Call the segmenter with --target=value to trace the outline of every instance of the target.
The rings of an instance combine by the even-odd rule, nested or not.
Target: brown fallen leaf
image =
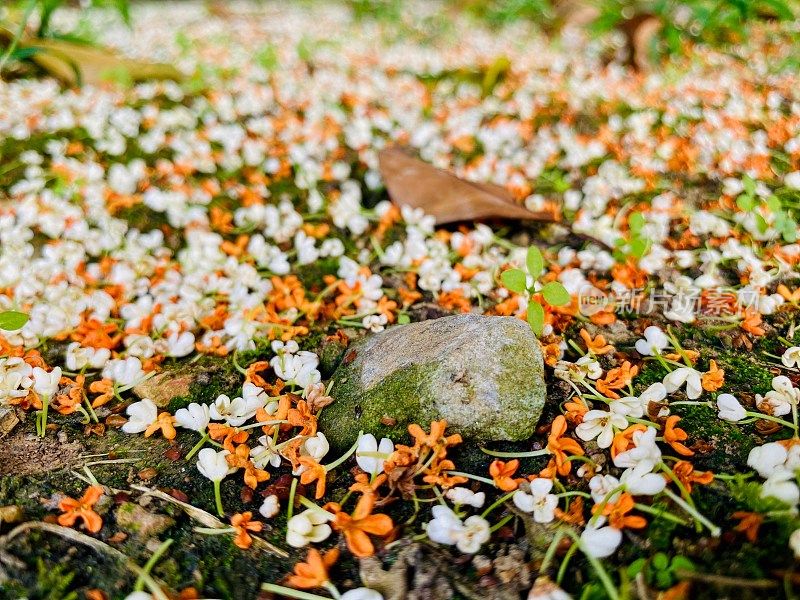
[[[45,39],[28,37],[19,41],[18,48],[35,50],[29,59],[66,85],[71,86],[87,84],[96,85],[113,81],[135,82],[153,79],[161,80],[170,79],[178,81],[184,77],[173,65],[126,58],[107,48],[91,46],[59,39]],[[4,28],[0,28],[0,41],[10,42],[14,34]]]
[[[663,26],[662,21],[654,15],[648,14],[637,14],[623,22],[617,27],[625,36],[628,53],[628,64],[638,71],[646,71],[652,66],[650,57],[651,43]]]
[[[425,213],[434,217],[437,224],[497,218],[505,218],[549,222],[557,222],[559,216],[550,211],[533,212],[516,202],[508,191],[501,186],[464,180],[448,171],[436,168],[410,155],[400,148],[390,147],[379,152],[379,167],[392,201],[398,204],[424,209]]]

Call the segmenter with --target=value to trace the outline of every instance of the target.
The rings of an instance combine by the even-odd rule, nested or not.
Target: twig
[[[675,573],[678,578],[699,581],[722,587],[744,587],[760,589],[767,589],[780,586],[777,581],[765,579],[751,579],[704,573],[698,573],[684,570],[680,570]]]
[[[190,504],[181,501],[159,490],[140,485],[131,485],[132,489],[140,492],[144,495],[152,496],[173,504],[179,507],[191,518],[197,521],[207,527],[214,529],[227,529],[230,527],[213,515]],[[282,558],[287,558],[289,555],[286,551],[257,536],[251,536],[254,541],[254,545],[258,546]]]
[[[72,542],[87,546],[96,552],[113,558],[123,563],[129,570],[148,583],[148,587],[157,600],[169,600],[160,587],[167,587],[160,581],[152,577],[138,565],[121,552],[101,541],[73,529],[54,524],[38,521],[29,521],[18,526],[0,539],[0,549],[5,548],[14,538],[33,530],[40,530],[57,535]]]

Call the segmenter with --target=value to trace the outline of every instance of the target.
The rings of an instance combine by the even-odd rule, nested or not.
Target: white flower
[[[356,453],[356,461],[359,467],[367,473],[374,475],[383,472],[384,464],[386,459],[394,450],[394,443],[388,438],[384,438],[378,443],[374,435],[370,434],[364,434],[359,438]],[[371,456],[380,454],[384,456]],[[363,454],[371,454],[367,457]]]
[[[645,410],[650,402],[661,402],[667,395],[667,390],[663,383],[657,382],[648,387],[639,397]]]
[[[612,413],[626,417],[641,418],[644,414],[645,407],[639,397],[629,396],[615,400],[609,401],[609,408]]]
[[[792,171],[794,172],[787,173],[784,177],[784,184],[788,187],[793,189],[800,190],[800,171]]]
[[[319,360],[316,354],[306,351],[300,351],[295,354],[291,354],[287,352],[281,352],[270,360],[270,364],[277,376],[289,384],[295,384],[305,389],[310,386],[321,381],[321,375],[317,369]]]
[[[29,395],[29,390],[33,385],[34,381],[32,377],[33,369],[22,358],[16,357],[10,358],[0,358],[0,401],[13,398],[21,398]]]
[[[456,548],[463,553],[473,554],[479,551],[480,547],[491,538],[490,524],[482,517],[474,515],[467,518],[464,522],[463,528],[457,533],[456,544]]]
[[[228,475],[235,472],[236,468],[231,468],[225,457],[230,453],[226,450],[216,451],[211,448],[202,448],[198,454],[197,467],[201,474],[210,480],[216,482],[221,481]]]
[[[210,417],[215,420],[225,420],[230,426],[237,427],[243,424],[254,416],[259,407],[254,404],[250,404],[242,398],[238,397],[231,400],[228,396],[223,394],[217,397],[215,401],[210,407]]]
[[[476,508],[482,507],[485,501],[485,492],[480,492],[476,493],[469,489],[464,487],[456,487],[449,489],[444,496],[456,505],[467,505]]]
[[[291,547],[299,548],[307,545],[310,543],[318,543],[326,539],[331,534],[331,528],[327,523],[330,519],[329,514],[321,510],[309,509],[292,517],[287,523],[286,541]]]
[[[615,476],[607,475],[594,475],[589,482],[590,493],[595,503],[599,503],[605,500],[608,502],[615,502],[622,490],[618,490],[613,495],[609,495],[620,486],[620,481]]]
[[[773,389],[763,397],[757,393],[756,398],[756,402],[758,409],[775,416],[780,416],[788,414],[791,410],[792,406],[797,404],[800,397],[800,391],[794,388],[788,377],[784,376],[773,377],[772,383]]]
[[[796,559],[800,559],[800,529],[797,529],[790,535],[789,540],[789,545],[793,552]]]
[[[248,405],[253,406],[264,407],[269,399],[265,391],[260,387],[250,382],[245,382],[242,388],[242,397]]]
[[[533,513],[534,522],[542,523],[550,523],[555,517],[555,510],[558,504],[558,497],[550,493],[553,485],[552,479],[538,478],[530,483],[530,494],[518,489],[513,496],[513,503],[522,511],[528,513]]]
[[[192,353],[195,348],[195,337],[193,333],[189,332],[184,332],[180,333],[174,332],[168,336],[166,340],[167,344],[167,355],[171,357],[183,357]]]
[[[81,346],[79,342],[74,342],[68,345],[65,355],[65,364],[68,370],[76,372],[85,368],[96,369],[102,368],[111,356],[111,351],[106,348],[94,348]]]
[[[329,451],[329,444],[324,434],[319,431],[315,436],[307,437],[302,443],[300,449],[301,456],[309,456],[319,463]]]
[[[639,465],[639,466],[627,469],[622,474],[620,478],[620,482],[625,485],[625,489],[633,495],[644,495],[651,496],[663,491],[666,485],[666,480],[662,475],[650,472],[650,470],[645,468],[648,465]]]
[[[795,506],[800,500],[800,489],[796,483],[794,474],[789,471],[783,469],[779,469],[769,476],[763,483],[761,493],[761,497],[771,497],[776,498],[791,506]]]
[[[280,512],[280,503],[278,497],[273,494],[268,496],[267,496],[259,509],[259,513],[266,518],[272,518]]]
[[[428,536],[433,542],[450,545],[456,544],[458,533],[463,529],[464,525],[455,513],[447,507],[442,505],[437,505],[432,508],[433,519],[424,526]]]
[[[758,472],[761,477],[766,478],[770,476],[778,467],[783,466],[788,457],[788,453],[784,446],[776,442],[771,442],[760,446],[754,447],[748,455],[747,464]]]
[[[599,526],[604,521],[599,519],[596,525],[588,524],[581,535],[581,548],[588,554],[596,558],[604,558],[610,556],[618,547],[622,540],[622,534],[620,530],[610,526]]]
[[[721,419],[732,422],[738,422],[746,417],[746,411],[735,397],[731,394],[724,393],[726,394],[720,394],[717,398],[718,417]]]
[[[628,426],[628,421],[623,415],[611,412],[596,410],[590,410],[584,415],[583,420],[576,428],[575,432],[582,440],[586,441],[597,438],[597,443],[600,448],[606,448],[610,447],[614,436],[614,427],[622,429]]]
[[[538,576],[527,596],[527,600],[572,600],[572,597],[546,576]]]
[[[58,389],[62,371],[60,367],[55,367],[52,371],[48,372],[38,366],[32,369],[33,385],[34,391],[41,396],[49,397],[56,393]]]
[[[191,403],[187,407],[176,410],[175,417],[176,424],[182,427],[196,431],[201,432],[205,431],[210,421],[210,417],[209,406],[205,404]]]
[[[800,346],[795,346],[789,348],[785,350],[781,358],[782,363],[788,368],[797,367],[800,363]]]
[[[157,420],[158,414],[158,408],[152,400],[148,399],[142,399],[141,401],[133,403],[127,407],[126,412],[130,419],[122,426],[122,430],[127,433],[139,433],[144,431]]]
[[[588,378],[594,380],[599,379],[602,375],[603,371],[599,363],[592,354],[587,354],[577,360],[575,364],[579,367],[582,372],[585,373]]]
[[[146,592],[140,591],[136,591],[126,596],[124,600],[152,600],[153,596]]]
[[[634,448],[625,451],[618,454],[613,460],[615,466],[622,468],[627,468],[640,466],[648,471],[652,471],[656,465],[661,462],[661,452],[657,445],[655,440],[657,432],[654,427],[649,427],[644,431],[635,431],[632,436],[632,440],[634,444]]]
[[[383,331],[388,321],[388,317],[384,314],[374,314],[365,316],[362,320],[362,326],[368,330],[375,333]]]
[[[661,353],[669,344],[669,340],[665,333],[658,326],[648,326],[644,332],[644,338],[637,341],[634,348],[643,356],[652,356]]]
[[[264,469],[268,464],[274,467],[279,467],[282,461],[282,457],[272,437],[264,435],[258,439],[260,445],[254,447],[251,451],[250,457],[252,461],[257,468]]]
[[[110,379],[120,386],[132,386],[137,384],[147,376],[142,369],[141,362],[138,357],[131,356],[125,359],[113,359],[108,361],[103,369],[102,374],[103,378]]]
[[[383,600],[383,596],[377,591],[367,588],[362,587],[347,591],[341,594],[341,600]]]
[[[686,386],[686,394],[689,399],[697,399],[702,393],[701,373],[694,369],[689,367],[681,367],[669,373],[664,379],[663,383],[668,393],[673,393],[685,384]]]

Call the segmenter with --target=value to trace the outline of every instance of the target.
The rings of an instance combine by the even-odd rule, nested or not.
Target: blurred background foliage
[[[566,27],[579,26],[593,37],[616,35],[623,40],[622,58],[635,68],[654,68],[665,58],[690,55],[698,44],[724,48],[746,41],[753,24],[783,21],[795,22],[787,31],[796,37],[800,36],[800,0],[441,0],[425,19],[412,18],[408,4],[402,0],[339,0],[350,7],[355,20],[376,22],[393,26],[393,33],[424,43],[448,32],[452,34],[452,17],[457,13],[465,13],[481,25],[494,28],[522,24],[537,28],[548,35],[556,36]],[[88,18],[79,17],[67,31],[54,27],[54,16],[64,7],[81,7],[85,12],[102,10],[129,25],[131,21],[131,7],[138,0],[11,0],[0,7],[0,77],[30,76],[43,71],[56,76],[70,86],[94,79],[81,63],[87,61],[87,50],[78,48],[95,46],[97,38]],[[104,62],[105,71],[117,72],[117,78],[130,81],[153,75],[153,69],[137,70],[136,65],[127,64],[134,72]],[[205,0],[211,13],[220,14],[228,9],[227,0]],[[313,11],[314,5],[325,0],[300,0]],[[265,4],[273,0],[255,0],[254,4]],[[170,76],[176,74],[156,71],[156,75]],[[58,73],[50,63],[58,63]]]

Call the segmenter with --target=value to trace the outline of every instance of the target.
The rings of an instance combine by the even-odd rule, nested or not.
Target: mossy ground
[[[82,450],[76,459],[58,469],[25,476],[9,475],[0,480],[0,506],[19,505],[25,520],[53,520],[52,500],[58,493],[79,497],[87,484],[76,475],[88,476],[84,464],[97,480],[117,491],[101,508],[105,526],[97,537],[143,566],[159,542],[141,538],[133,528],[123,532],[115,521],[118,508],[139,498],[129,490],[134,483],[186,496],[193,505],[214,513],[212,484],[197,474],[194,462],[183,458],[198,438],[190,432],[180,432],[173,444],[156,437],[147,439],[108,428],[104,436],[87,436],[73,421],[56,416],[51,420],[61,431],[48,434],[54,439],[79,440]],[[207,536],[192,530],[197,524],[172,505],[153,499],[144,510],[170,516],[175,522],[157,536],[158,541],[175,540],[167,557],[157,563],[152,573],[175,591],[191,586],[210,597],[243,599],[258,598],[260,582],[280,580],[303,554],[285,546],[285,513],[270,522],[262,537],[291,553],[288,560],[256,548],[244,552],[233,545],[231,536]],[[689,559],[698,573],[716,573],[758,580],[792,581],[793,563],[786,550],[787,524],[777,518],[763,525],[756,545],[728,532],[718,541],[694,530],[655,516],[645,532],[633,532],[615,560],[622,570],[639,559],[650,561],[660,552]],[[124,598],[136,579],[129,569],[113,559],[48,533],[34,532],[21,536],[2,549],[23,562],[26,568],[13,570],[0,588],[0,598],[71,598],[95,587],[106,591],[110,598]],[[770,436],[760,434],[754,425],[739,426],[716,419],[711,407],[693,406],[676,409],[691,440],[697,440],[695,468],[727,473],[745,470],[747,453],[755,445],[770,440]],[[702,346],[725,372],[727,386],[749,395],[768,391],[773,374],[760,343],[746,354],[727,347],[713,336],[704,337],[694,327],[675,330],[679,337]],[[699,486],[693,495],[700,511],[729,532],[735,525],[731,513],[766,509],[754,481],[716,481],[708,486]],[[173,399],[170,411],[191,401],[209,402],[218,394],[235,392],[236,373],[231,360],[205,359],[214,361],[203,366],[215,375],[192,386],[189,396]],[[567,589],[583,589],[584,598],[603,598],[603,592],[583,559],[575,556],[569,570],[576,578],[562,582]],[[461,471],[485,473],[492,459],[474,445],[463,445],[450,453]],[[223,504],[230,513],[258,506],[245,487],[231,479],[222,485]],[[522,521],[514,519],[504,527],[504,538],[531,551],[534,563],[542,550],[530,547]],[[718,598],[735,591],[737,598],[758,597],[758,592],[702,585],[693,587],[693,598]],[[367,414],[366,421],[352,425],[403,441],[403,431],[380,424],[378,415]],[[549,399],[542,422],[550,422],[565,394],[556,379],[548,382]],[[647,361],[637,382],[642,388],[664,377],[663,367],[656,361]],[[545,431],[538,431],[529,442],[491,444],[493,449],[507,451],[541,448]],[[340,497],[351,480],[341,469],[331,475],[327,497]],[[339,581],[358,581],[358,564],[353,560],[340,563],[335,574]],[[410,503],[397,503],[386,509],[400,523],[414,516]],[[546,457],[523,459],[522,471],[535,472],[545,466]],[[3,443],[10,444],[31,433],[33,423],[24,423]],[[472,580],[479,591],[479,579],[468,565],[460,575]],[[339,419],[334,405],[325,410],[334,423]],[[131,458],[135,462],[103,464],[103,460]],[[256,352],[237,358],[245,364],[259,356]],[[396,554],[396,549],[383,556],[387,569]],[[396,383],[402,385],[413,379],[399,374]],[[763,339],[763,346],[772,349],[772,340]],[[782,588],[770,588],[770,593],[783,594]],[[649,566],[648,577],[653,577],[656,568]],[[14,524],[3,524],[6,534]],[[270,484],[281,475],[274,473]]]

